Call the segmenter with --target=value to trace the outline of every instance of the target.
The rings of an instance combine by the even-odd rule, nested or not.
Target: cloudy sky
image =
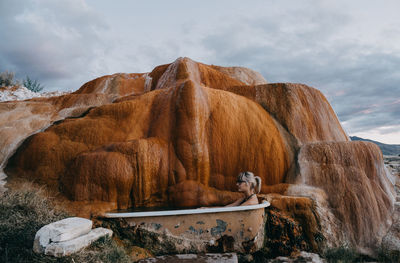
[[[155,0],[151,1],[49,0],[0,0],[0,71],[14,71],[20,79],[27,75],[39,80],[49,90],[76,90],[85,82],[102,75],[120,72],[148,72],[157,65],[169,63],[181,56],[186,56],[200,62],[225,66],[246,66],[259,72],[270,82],[290,82],[303,83],[321,90],[329,100],[348,134],[377,140],[385,143],[400,144],[400,15],[400,0],[373,1],[315,0],[257,0],[245,1],[227,0],[177,1]]]

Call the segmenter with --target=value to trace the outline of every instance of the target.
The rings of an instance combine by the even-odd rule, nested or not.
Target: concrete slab
[[[46,247],[45,252],[46,255],[51,255],[57,257],[67,256],[77,252],[82,249],[88,246],[95,241],[102,237],[107,236],[111,237],[113,232],[111,230],[103,228],[97,228],[92,230],[87,234],[81,236],[74,239],[62,242],[55,242],[51,243]]]
[[[89,233],[92,227],[92,221],[84,218],[74,217],[70,217],[44,226],[36,233],[34,242],[33,247],[34,252],[39,253],[43,253],[48,245],[52,242],[58,242],[67,241]]]

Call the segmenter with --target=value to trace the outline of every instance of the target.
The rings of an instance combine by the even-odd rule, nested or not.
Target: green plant
[[[28,75],[24,81],[23,80],[23,85],[28,89],[34,92],[39,92],[43,90],[44,86],[41,85],[37,80],[33,80],[29,78],[29,76]]]
[[[16,84],[15,79],[14,81],[15,74],[12,72],[5,71],[0,73],[0,87],[7,86],[12,86]]]

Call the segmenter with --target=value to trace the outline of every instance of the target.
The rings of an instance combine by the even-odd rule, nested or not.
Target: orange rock
[[[129,254],[129,255],[133,262],[136,262],[143,259],[155,257],[154,256],[149,250],[137,246],[133,246],[127,249]]]
[[[106,105],[92,110],[83,118],[66,120],[33,137],[19,154],[10,161],[10,165],[18,168],[21,175],[29,176],[32,172],[44,182],[51,179],[51,185],[60,178],[66,193],[74,200],[85,200],[118,202],[120,208],[131,206],[153,206],[164,205],[174,197],[167,197],[168,188],[186,180],[196,181],[206,187],[212,187],[218,190],[236,190],[236,176],[240,171],[251,170],[261,176],[266,185],[275,184],[283,181],[289,170],[294,155],[287,147],[273,119],[256,103],[243,97],[225,91],[203,88],[189,79],[179,87],[154,91],[128,101]],[[228,200],[202,197],[192,193],[195,202],[182,200],[176,204],[183,206],[225,204]],[[24,158],[32,151],[36,152],[36,158]],[[235,118],[227,118],[228,111]],[[120,189],[116,184],[127,187]],[[259,147],[253,147],[255,141]],[[49,168],[50,163],[55,169]],[[133,196],[128,196],[132,190]]]
[[[195,62],[187,58],[179,58],[174,63],[158,66],[151,73],[135,74],[117,74],[100,77],[85,84],[74,93],[52,98],[39,98],[21,102],[0,103],[0,136],[3,140],[0,161],[4,165],[12,152],[18,150],[8,162],[6,171],[9,176],[31,178],[60,192],[77,204],[84,204],[85,212],[89,213],[91,203],[96,210],[115,208],[163,206],[189,207],[227,204],[240,196],[236,191],[236,175],[242,171],[251,171],[262,178],[262,192],[274,200],[273,205],[303,224],[308,239],[313,240],[319,225],[328,245],[336,245],[343,241],[365,250],[378,243],[390,224],[393,205],[393,188],[384,169],[381,153],[375,145],[350,142],[326,98],[318,90],[301,84],[281,83],[269,84],[258,74],[248,69],[211,66]],[[30,137],[19,147],[22,140],[42,129],[46,129]],[[310,240],[311,248],[318,246]]]
[[[267,82],[261,74],[257,72],[247,68],[241,67],[223,67],[219,66],[211,65],[212,68],[217,70],[225,74],[234,79],[236,79],[246,84],[247,85],[256,85],[267,84]]]
[[[267,111],[276,118],[278,122],[296,138],[299,144],[322,141],[351,141],[342,128],[336,115],[324,95],[319,91],[303,84],[283,83],[273,83],[271,84],[252,86],[232,86],[227,90],[249,98],[257,102]]]
[[[393,208],[394,197],[395,193],[392,184],[386,175],[381,152],[378,146],[372,143],[358,141],[356,142],[324,142],[306,145],[301,148],[299,155],[300,175],[293,183],[313,186],[324,190],[326,194],[329,205],[340,224],[336,230],[340,233],[344,233],[343,242],[356,245],[360,252],[371,253],[368,248],[375,248],[380,242],[387,229],[391,224],[391,212]]]
[[[304,197],[296,197],[290,196],[276,195],[270,200],[271,207],[275,208],[294,219],[302,226],[302,233],[305,235],[304,239],[313,251],[319,251],[319,242],[321,245],[321,240],[317,240],[322,234],[321,227],[319,223],[319,219],[315,212],[315,204],[310,198]]]
[[[265,246],[261,254],[255,255],[262,259],[285,255],[289,255],[297,251],[311,251],[315,250],[310,244],[307,236],[300,222],[284,212],[283,212],[273,208],[266,210],[265,242]],[[308,220],[305,217],[304,220]]]
[[[145,88],[146,79],[148,76],[148,74],[140,74],[132,73],[130,74],[119,73],[111,75],[103,76],[99,78],[93,80],[86,83],[78,90],[73,93],[76,94],[92,94],[96,93],[113,95],[117,97],[134,94],[140,94],[146,91]]]

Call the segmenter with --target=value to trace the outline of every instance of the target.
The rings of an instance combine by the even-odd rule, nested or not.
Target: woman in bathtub
[[[245,196],[241,198],[230,204],[226,205],[226,207],[239,206],[254,205],[259,204],[256,194],[260,192],[261,186],[261,178],[257,176],[256,176],[251,172],[245,171],[247,172],[242,172],[238,175],[236,184],[238,187],[238,191],[243,193]]]

